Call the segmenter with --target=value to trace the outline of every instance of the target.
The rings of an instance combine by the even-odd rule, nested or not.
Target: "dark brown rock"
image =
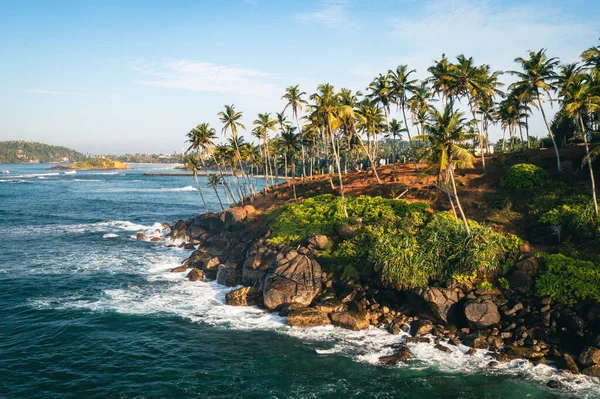
[[[232,265],[222,264],[218,266],[217,276],[216,277],[217,283],[225,286],[232,287],[239,285],[240,279],[236,268]]]
[[[422,320],[417,320],[412,322],[410,326],[410,335],[414,337],[423,335],[428,334],[432,331],[433,324],[428,320],[420,319]]]
[[[600,365],[594,365],[583,370],[582,373],[582,374],[593,377],[600,377]]]
[[[146,235],[142,232],[138,232],[136,235],[136,239],[138,240],[142,240],[146,239]]]
[[[452,350],[449,348],[439,343],[435,345],[434,348],[440,351],[447,353],[452,353]]]
[[[291,311],[287,316],[286,323],[291,326],[298,327],[311,327],[322,326],[330,324],[330,320],[326,313],[323,313],[315,309],[306,308],[306,309]]]
[[[361,312],[336,312],[331,314],[331,320],[333,325],[343,328],[355,331],[364,330],[369,328],[370,322],[369,313],[365,311]]]
[[[448,288],[428,287],[423,288],[417,288],[407,291],[410,307],[415,309],[435,322],[445,324],[452,318],[456,305],[464,296],[463,291]]]
[[[464,314],[471,328],[484,328],[498,323],[501,318],[496,305],[491,300],[477,301],[470,300],[465,303]]]
[[[378,359],[381,364],[386,365],[394,365],[398,363],[402,363],[408,360],[413,359],[413,355],[410,352],[407,346],[402,344],[395,345],[396,351],[393,355],[383,356]]]
[[[229,230],[235,230],[244,227],[247,216],[247,212],[244,208],[238,207],[233,207],[235,208],[230,208],[224,211],[224,229]]]
[[[322,273],[320,265],[312,258],[305,255],[296,254],[294,257],[282,258],[272,264],[265,278],[263,293],[265,306],[272,311],[287,303],[299,303],[305,306],[309,306],[315,297],[320,293],[322,286],[321,277]]]
[[[198,281],[202,280],[204,276],[202,271],[199,269],[192,269],[188,274],[186,277],[188,280],[193,281]]]
[[[579,363],[584,367],[590,367],[595,365],[600,364],[600,349],[593,347],[585,347],[581,353],[578,358]]]
[[[172,269],[169,271],[176,273],[183,272],[187,271],[188,267],[185,265],[181,265],[183,266],[179,266]]]
[[[234,306],[248,306],[259,305],[262,299],[262,292],[251,287],[244,287],[231,291],[226,294],[226,304]]]
[[[309,237],[306,241],[306,245],[311,248],[317,249],[318,250],[322,250],[327,246],[328,242],[329,241],[327,236],[323,235],[314,235],[316,236]]]

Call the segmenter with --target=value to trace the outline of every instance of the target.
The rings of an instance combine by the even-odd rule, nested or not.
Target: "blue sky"
[[[563,62],[575,61],[582,50],[597,44],[600,33],[600,2],[595,0],[530,1],[472,0],[353,0],[273,1],[260,0],[184,1],[0,1],[0,140],[21,139],[66,145],[85,152],[105,153],[181,151],[185,133],[198,123],[208,121],[220,131],[217,114],[225,104],[233,104],[244,113],[244,121],[248,128],[258,112],[276,112],[284,108],[280,98],[286,85],[299,84],[304,91],[311,93],[318,83],[329,82],[336,86],[363,90],[374,76],[404,63],[417,70],[417,77],[426,77],[426,68],[444,52],[450,57],[463,53],[496,69],[509,70],[515,67],[513,59],[531,49],[548,48],[548,55],[560,57]],[[532,125],[533,134],[543,135],[542,125],[535,116]]]

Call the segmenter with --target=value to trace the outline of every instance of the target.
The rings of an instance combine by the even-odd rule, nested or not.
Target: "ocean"
[[[88,171],[67,172],[46,170],[51,165],[29,164],[0,164],[0,170],[11,171],[0,175],[0,398],[443,398],[600,398],[600,382],[591,378],[559,374],[551,367],[516,361],[489,367],[490,358],[481,352],[472,357],[465,355],[467,347],[460,347],[451,354],[441,353],[429,344],[408,344],[416,360],[398,367],[380,367],[376,359],[392,351],[386,346],[403,339],[377,329],[353,332],[329,326],[307,329],[286,327],[284,318],[253,308],[232,307],[224,304],[225,295],[230,289],[211,282],[189,282],[183,273],[168,272],[191,253],[180,248],[168,248],[165,242],[136,241],[135,236],[140,230],[149,236],[161,234],[161,225],[202,213],[203,207],[192,177],[144,177],[145,172],[169,172],[171,165],[132,165],[134,169],[116,172]],[[213,191],[203,188],[209,207],[216,212],[220,209]],[[557,378],[569,389],[556,392],[546,387],[546,381]]]

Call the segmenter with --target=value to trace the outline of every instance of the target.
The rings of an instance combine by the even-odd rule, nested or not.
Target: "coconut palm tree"
[[[291,109],[293,118],[295,119],[297,128],[300,135],[302,135],[302,131],[299,122],[298,113],[302,111],[304,105],[308,104],[306,100],[302,97],[306,95],[306,92],[300,91],[299,85],[291,86],[285,89],[285,93],[281,98],[287,101],[282,112],[283,114],[289,108]],[[306,177],[305,160],[305,155],[304,146],[301,142],[302,168],[302,178]]]
[[[202,190],[199,183],[198,178],[199,169],[201,168],[200,163],[198,159],[198,154],[187,154],[184,159],[184,163],[186,170],[191,170],[193,174],[193,177],[196,183],[197,189],[201,197],[204,206],[207,213],[210,212],[205,201]]]
[[[584,51],[581,55],[581,57],[588,66],[597,70],[600,70],[600,45],[598,46],[594,46]]]
[[[394,118],[390,121],[390,137],[392,141],[393,162],[395,168],[396,158],[397,153],[396,150],[396,138],[402,139],[402,132],[407,132],[408,134],[408,129],[402,127],[402,122],[398,120]]]
[[[384,114],[387,133],[389,136],[389,121],[390,107],[393,99],[390,85],[389,76],[381,74],[373,80],[367,88],[370,92],[366,97],[373,101],[375,105],[382,109]],[[377,132],[375,132],[375,147],[378,147]]]
[[[432,93],[439,95],[443,103],[454,102],[453,94],[454,80],[452,73],[453,66],[444,54],[442,54],[442,59],[434,61],[434,65],[428,68],[427,71],[432,75],[425,81],[431,85]]]
[[[269,131],[276,131],[277,120],[271,118],[270,113],[261,113],[263,114],[258,114],[257,119],[252,123],[256,126],[254,130],[259,138],[263,141],[263,146],[264,166],[265,188],[267,192],[269,189],[268,179],[270,173],[269,174],[270,164],[269,143],[269,139],[268,135]]]
[[[473,166],[473,155],[465,148],[464,144],[465,140],[472,139],[475,135],[465,133],[465,121],[461,112],[452,110],[451,102],[444,107],[443,113],[434,108],[430,112],[428,120],[424,126],[424,134],[413,138],[415,140],[423,140],[429,144],[429,146],[424,155],[436,164],[438,168],[438,175],[450,180],[454,197],[466,230],[470,236],[470,229],[459,199],[456,187],[454,175],[454,166],[472,168]],[[449,199],[454,209],[452,198],[449,194]]]
[[[339,149],[337,143],[338,130],[341,125],[343,118],[353,114],[353,108],[339,103],[339,96],[336,94],[332,85],[327,83],[319,85],[316,92],[310,97],[315,103],[313,107],[313,117],[322,123],[326,141],[330,141],[338,174],[343,211],[346,218],[348,217],[344,192]]]
[[[217,188],[218,185],[222,183],[222,180],[220,175],[216,174],[209,174],[207,180],[207,185],[208,187],[212,187],[223,211],[225,209],[222,202],[219,194]]]
[[[584,120],[590,117],[592,113],[600,109],[600,89],[590,73],[582,73],[576,65],[562,67],[558,84],[561,101],[564,110],[567,116],[574,119],[579,128],[584,141],[586,154],[583,164],[587,163],[590,175],[594,208],[596,214],[598,217],[598,204],[596,196],[595,180],[593,170],[591,163],[592,157],[590,153],[587,136],[588,134]]]
[[[234,104],[230,105],[225,105],[225,110],[218,113],[220,120],[223,124],[222,133],[225,134],[230,130],[233,140],[235,150],[243,178],[246,177],[247,182],[253,195],[255,195],[255,191],[252,183],[249,178],[245,173],[243,168],[242,161],[237,144],[238,142],[238,130],[247,128],[240,122],[243,116],[242,112],[235,111]]]
[[[295,133],[296,127],[289,127],[284,131],[282,131],[280,137],[276,140],[276,145],[279,151],[284,156],[285,174],[286,181],[288,181],[288,160],[291,165],[292,178],[292,182],[294,197],[297,201],[296,193],[295,178],[295,159],[296,155],[301,149],[301,134]]]
[[[382,130],[384,117],[380,109],[375,106],[368,98],[365,98],[359,105],[355,113],[356,118],[358,122],[356,126],[357,129],[367,136],[368,144],[370,137],[374,136],[377,132]],[[368,158],[372,170],[379,184],[382,183],[377,172],[374,160],[373,159],[374,155],[370,153],[369,149],[364,147],[362,140],[360,142]]]
[[[541,113],[549,135],[553,144],[557,160],[557,167],[559,171],[562,171],[559,152],[555,139],[545,114],[543,107],[542,95],[545,93],[550,98],[550,91],[553,90],[557,77],[555,70],[560,61],[555,57],[547,58],[545,48],[537,52],[530,51],[527,59],[521,57],[514,59],[521,67],[523,71],[510,71],[510,73],[516,76],[519,80],[512,84],[510,88],[520,87],[531,92],[534,96],[537,102],[537,106]]]
[[[402,113],[406,134],[407,132],[411,152],[414,157],[413,145],[410,131],[406,115],[406,110],[408,99],[408,94],[416,90],[416,79],[410,79],[410,75],[416,72],[415,69],[408,71],[408,65],[400,65],[394,70],[389,70],[388,74],[389,78],[392,102],[394,102]]]

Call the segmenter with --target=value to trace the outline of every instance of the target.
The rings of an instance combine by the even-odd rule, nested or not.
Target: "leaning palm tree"
[[[291,86],[285,89],[285,93],[281,98],[287,101],[282,112],[283,114],[289,108],[291,108],[293,118],[295,119],[297,128],[300,135],[302,134],[301,125],[300,127],[298,115],[303,109],[304,105],[308,104],[306,100],[302,97],[306,95],[306,92],[300,91],[299,85]],[[305,155],[304,146],[305,145],[301,144],[302,166],[302,178],[306,177],[305,159]]]
[[[453,111],[451,103],[448,103],[445,107],[442,113],[435,108],[431,110],[429,118],[424,127],[425,133],[412,139],[417,140],[423,140],[427,142],[429,146],[424,155],[436,164],[438,168],[438,176],[448,178],[452,185],[453,196],[455,200],[466,230],[470,236],[470,229],[459,199],[454,178],[454,170],[455,166],[473,168],[473,155],[465,148],[464,144],[465,140],[471,139],[476,135],[465,133],[465,121],[461,112]],[[452,199],[448,191],[449,200],[454,210]]]
[[[217,187],[222,181],[221,176],[217,174],[210,174],[207,179],[208,180],[207,185],[207,186],[212,187],[223,211],[225,209],[221,200],[220,196],[218,192]]]
[[[367,140],[377,132],[381,130],[383,125],[383,116],[381,110],[374,105],[368,98],[365,98],[359,105],[357,110],[355,112],[355,116],[358,122],[356,126],[357,129],[367,136]],[[370,153],[369,149],[364,147],[364,144],[361,138],[360,143],[369,161],[372,170],[379,184],[382,183],[376,169],[374,160],[374,156]]]
[[[588,66],[597,70],[600,70],[600,45],[598,46],[594,46],[584,51],[581,55],[581,57]]]
[[[549,135],[553,144],[557,160],[557,169],[562,172],[560,157],[557,145],[543,108],[542,94],[544,93],[550,97],[550,91],[553,90],[557,77],[555,70],[560,61],[555,57],[549,58],[545,55],[546,49],[542,49],[538,52],[530,51],[528,60],[521,57],[514,59],[521,67],[523,71],[510,71],[510,73],[517,76],[519,80],[511,85],[509,88],[516,88],[520,87],[531,92],[537,101],[537,105],[541,113]]]
[[[242,175],[242,178],[245,177],[253,195],[255,195],[254,187],[248,176],[244,172],[241,158],[237,144],[238,140],[238,129],[246,129],[244,125],[241,122],[242,116],[242,112],[236,112],[233,104],[231,105],[225,105],[225,110],[218,113],[220,120],[223,124],[222,133],[226,134],[227,130],[230,130],[235,146],[234,151],[235,149]]]
[[[196,183],[197,189],[201,197],[204,206],[207,213],[209,212],[207,205],[204,198],[203,193],[198,180],[198,175],[200,167],[201,167],[198,158],[197,154],[187,154],[184,159],[184,162],[186,170],[191,170],[193,174],[193,177]]]

